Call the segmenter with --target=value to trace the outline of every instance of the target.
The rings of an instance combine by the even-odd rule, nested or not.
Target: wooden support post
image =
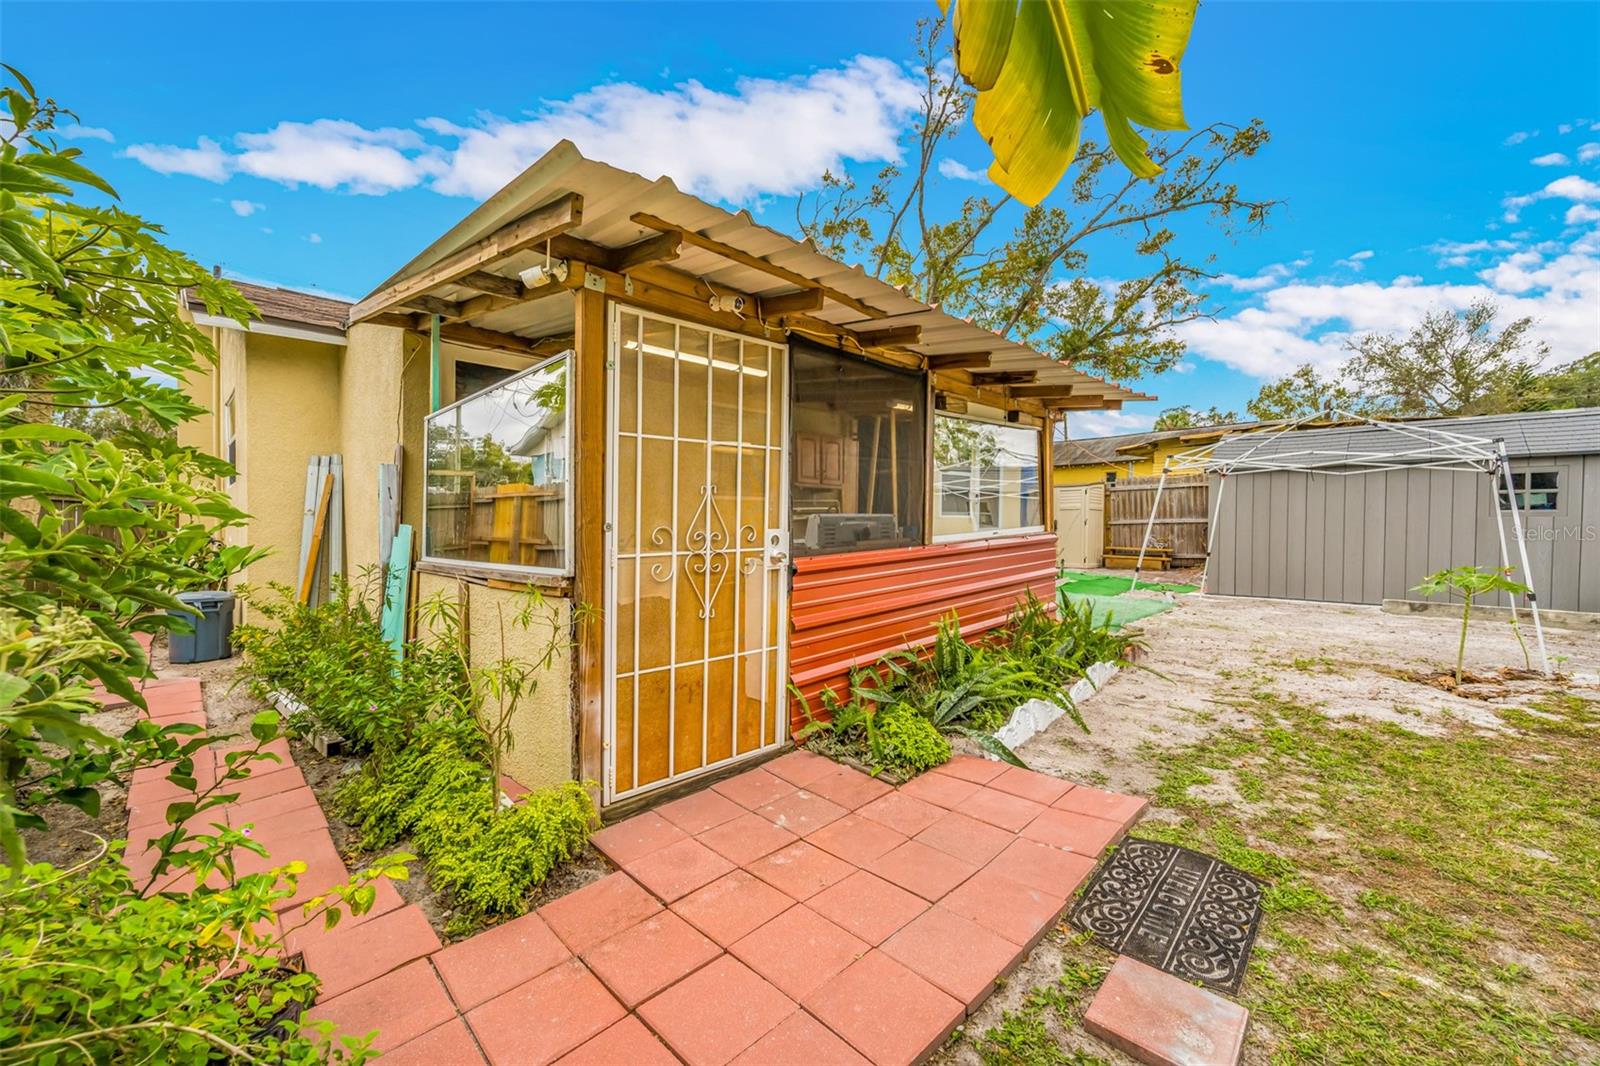
[[[575,478],[572,505],[579,509],[574,523],[574,611],[582,611],[576,633],[576,671],[574,688],[577,716],[577,768],[580,781],[602,783],[606,765],[604,746],[604,611],[610,606],[605,602],[604,561],[605,484],[609,427],[605,423],[608,346],[607,300],[604,293],[582,288],[575,293],[575,342],[573,402]]]

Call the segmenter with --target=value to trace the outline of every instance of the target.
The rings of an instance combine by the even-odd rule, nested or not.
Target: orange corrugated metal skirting
[[[815,710],[821,709],[818,694],[829,685],[842,695],[851,669],[869,664],[887,652],[927,642],[941,617],[955,610],[967,636],[1002,623],[1029,590],[1046,604],[1053,601],[1056,576],[1056,537],[1049,532],[1011,537],[800,558],[796,560],[790,605],[790,678]],[[805,723],[798,701],[790,701],[794,729]]]

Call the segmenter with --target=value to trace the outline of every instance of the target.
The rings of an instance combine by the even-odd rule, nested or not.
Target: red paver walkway
[[[525,916],[443,949],[419,911],[388,889],[373,912],[330,932],[302,927],[289,940],[323,981],[322,999],[306,1014],[349,1036],[374,1031],[386,1062],[507,1066],[546,1063],[816,1064],[914,1063],[934,1051],[1054,924],[1106,845],[1121,838],[1145,802],[971,757],[959,757],[897,789],[802,750],[600,831],[592,841],[620,870]],[[282,768],[261,772],[225,815],[231,825],[253,822],[275,865],[299,858],[310,863],[294,903],[346,878],[314,797],[287,758]],[[129,808],[140,812],[129,851],[159,834],[170,785],[149,775],[133,785]],[[151,690],[152,718],[204,722],[196,684]]]
[[[379,1028],[377,1045],[402,1062],[518,1064],[537,1063],[839,1064],[916,1062],[936,1048],[1053,925],[1107,842],[1119,839],[1143,808],[1143,801],[1085,789],[1074,810],[1066,801],[1079,789],[1061,780],[963,756],[899,790],[806,752],[795,752],[704,791],[602,829],[592,841],[620,870],[533,913],[431,955],[432,976],[371,923],[353,931],[342,953],[385,959],[392,972],[320,1002],[308,1016],[333,1020],[348,1034]],[[420,1034],[410,1013],[397,1025],[392,997],[371,990],[386,980],[434,1025]],[[448,1016],[438,1009],[441,994],[454,1004]]]

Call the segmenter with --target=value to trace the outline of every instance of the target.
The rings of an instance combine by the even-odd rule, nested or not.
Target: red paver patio
[[[1157,1066],[1233,1066],[1240,1060],[1249,1014],[1243,1007],[1205,989],[1127,957],[1121,957],[1111,969],[1082,1019],[1087,1029],[1139,1061]]]
[[[897,788],[808,752],[798,751],[595,833],[593,843],[621,869],[522,917],[443,949],[424,917],[383,882],[374,911],[326,932],[319,924],[294,931],[289,940],[323,981],[322,997],[305,1019],[331,1021],[344,1036],[378,1030],[376,1045],[396,1064],[692,1064],[763,1066],[916,1062],[930,1054],[1053,925],[1107,843],[1121,838],[1145,802],[964,755]],[[207,814],[236,826],[251,824],[272,860],[243,859],[246,868],[307,860],[297,900],[321,893],[348,877],[312,792],[282,747],[284,761],[240,784],[241,801]],[[165,804],[182,792],[153,772],[132,783],[129,805],[145,822],[132,836],[144,842],[159,832]],[[203,720],[198,682],[146,689],[159,720]],[[283,925],[298,920],[291,903],[279,907]],[[1213,1046],[1225,1054],[1229,1034],[1220,1031]],[[149,861],[130,849],[129,865]]]

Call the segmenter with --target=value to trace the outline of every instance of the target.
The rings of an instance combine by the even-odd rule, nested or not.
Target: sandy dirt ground
[[[1374,607],[1187,595],[1175,597],[1175,608],[1137,624],[1148,646],[1138,668],[1124,669],[1080,708],[1091,731],[1086,734],[1065,717],[1017,750],[1030,767],[1081,783],[1148,796],[1158,783],[1159,767],[1148,758],[1149,749],[1183,749],[1230,725],[1249,726],[1251,721],[1227,700],[1268,679],[1276,691],[1336,716],[1362,716],[1432,735],[1450,718],[1488,732],[1502,728],[1492,709],[1497,704],[1518,705],[1517,693],[1539,691],[1540,683],[1513,683],[1479,692],[1489,699],[1466,698],[1394,675],[1409,670],[1432,672],[1454,665],[1460,622],[1428,617],[1389,615]],[[1050,984],[1062,973],[1065,931],[1059,928],[1036,947],[1020,967],[968,1022],[964,1031],[975,1039],[1001,1022],[1005,1012],[1017,1010],[1031,989]],[[1546,639],[1555,669],[1573,675],[1573,690],[1600,699],[1600,640],[1592,633],[1546,629]],[[1474,622],[1470,627],[1466,663],[1469,672],[1523,666],[1523,654],[1504,622]],[[1078,1028],[1066,1038],[1070,1050],[1121,1064],[1133,1061]],[[951,1041],[935,1062],[975,1064],[982,1061],[972,1039]],[[1217,803],[1243,803],[1221,780],[1193,794]],[[1173,820],[1174,813],[1151,805],[1144,822]],[[1265,1061],[1258,1048],[1247,1051],[1246,1062]]]

